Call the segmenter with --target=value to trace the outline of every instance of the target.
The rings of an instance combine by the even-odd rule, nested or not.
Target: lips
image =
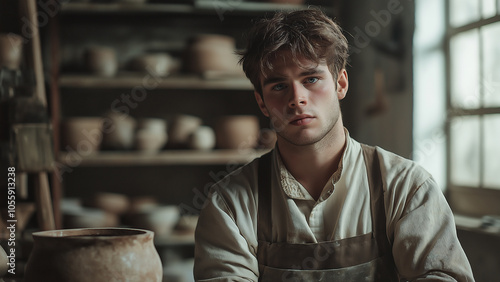
[[[297,115],[292,117],[290,120],[290,124],[297,126],[307,125],[308,124],[312,122],[314,118],[313,116],[305,114],[300,114],[302,115]]]

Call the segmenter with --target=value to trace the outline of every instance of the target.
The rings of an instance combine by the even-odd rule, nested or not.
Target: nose
[[[291,90],[291,95],[289,103],[289,108],[294,108],[304,106],[308,105],[307,104],[307,89],[300,83],[294,83],[290,90]]]

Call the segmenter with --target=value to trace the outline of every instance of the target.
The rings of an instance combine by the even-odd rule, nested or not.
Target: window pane
[[[485,170],[484,175],[484,186],[487,188],[493,188],[500,189],[500,121],[500,114],[496,114],[494,115],[488,115],[484,117],[484,159],[484,166]]]
[[[479,77],[479,34],[477,29],[474,29],[454,36],[451,40],[451,102],[453,107],[466,108],[476,108],[480,106]]]
[[[494,16],[496,13],[496,0],[482,0],[482,14],[483,18],[488,18]]]
[[[496,107],[500,106],[500,41],[497,39],[500,38],[500,21],[486,26],[482,28],[483,52],[484,59],[483,66],[483,71],[484,73],[482,81],[484,97],[484,107]]]
[[[450,5],[450,22],[452,26],[459,26],[464,25],[470,23],[479,19],[479,0],[453,0],[449,1]]]
[[[479,146],[479,139],[480,129],[479,124],[480,120],[478,116],[467,117],[454,118],[451,123],[450,134],[451,155],[450,158],[451,180],[452,184],[459,185],[478,187],[480,183],[480,170],[479,160],[480,155]]]

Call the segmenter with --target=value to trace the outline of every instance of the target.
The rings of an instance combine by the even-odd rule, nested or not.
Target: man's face
[[[271,125],[275,128],[278,136],[278,142],[286,142],[298,146],[313,145],[332,135],[334,126],[344,126],[338,122],[341,117],[339,104],[339,100],[344,98],[348,89],[347,72],[342,70],[335,81],[325,62],[318,64],[304,59],[300,60],[302,67],[293,62],[290,56],[285,53],[283,57],[279,55],[273,63],[274,69],[268,73],[267,78],[261,77],[262,97],[256,92],[255,96],[263,114],[270,118]]]

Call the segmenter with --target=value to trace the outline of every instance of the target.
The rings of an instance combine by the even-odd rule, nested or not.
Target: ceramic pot
[[[103,123],[103,138],[102,145],[103,149],[118,150],[127,150],[132,149],[135,140],[136,120],[132,117],[124,113],[110,112],[105,115]]]
[[[8,257],[1,245],[0,247],[0,280],[1,282],[1,277],[3,277],[7,272],[9,268],[9,264],[8,266],[9,261]]]
[[[200,126],[190,135],[189,142],[189,146],[191,149],[200,150],[209,150],[214,148],[215,146],[216,141],[215,134],[214,130],[210,127],[208,126]]]
[[[22,57],[22,50],[23,38],[15,34],[9,33],[11,34],[0,34],[0,67],[5,67],[12,70],[16,70],[20,68]]]
[[[98,150],[101,144],[102,138],[102,126],[103,122],[101,118],[95,117],[76,117],[64,120],[61,125],[62,147],[63,150],[72,151],[76,151],[81,157],[92,153]]]
[[[178,115],[172,118],[169,124],[168,133],[168,146],[172,148],[186,148],[188,145],[190,135],[202,124],[202,120],[198,117],[190,115]]]
[[[130,203],[129,197],[123,194],[107,192],[97,192],[86,204],[89,206],[97,208],[108,212],[114,214],[121,214],[125,212],[129,209]]]
[[[238,64],[238,57],[235,53],[235,40],[229,36],[210,34],[203,34],[192,38],[188,43],[185,56],[185,66],[188,71],[198,73],[217,72],[221,72],[233,75],[242,72],[241,68]]]
[[[167,133],[167,125],[165,120],[158,118],[143,118],[138,120],[138,124],[136,133],[135,138],[135,143],[136,149],[142,152],[147,153],[157,153],[166,143],[168,138]]]
[[[167,76],[170,72],[174,65],[173,58],[169,54],[163,53],[154,53],[148,54],[141,55],[133,59],[130,63],[130,69],[136,71],[144,73],[150,73],[156,76]]]
[[[87,71],[97,76],[110,77],[114,76],[116,74],[118,67],[118,63],[115,50],[109,47],[97,46],[93,46],[87,48],[84,53],[84,61]]]
[[[168,205],[164,206],[157,206],[129,212],[123,216],[123,223],[136,228],[141,228],[153,231],[157,236],[164,236],[170,234],[177,223],[179,219],[180,215],[180,211],[178,207],[174,205]]]
[[[84,208],[82,207],[78,210],[64,211],[63,216],[64,228],[93,228],[116,227],[119,225],[119,215],[105,211],[100,209],[94,208]]]
[[[162,282],[162,264],[153,243],[154,233],[146,230],[117,228],[106,228],[104,229],[73,229],[46,231],[33,233],[34,246],[26,267],[25,282],[103,282],[120,281],[141,282],[145,281]]]
[[[215,128],[216,136],[216,143],[218,148],[223,149],[245,149],[254,148],[257,146],[259,134],[259,120],[257,116],[249,115],[237,115],[233,116],[228,116],[222,117],[217,120]]]

